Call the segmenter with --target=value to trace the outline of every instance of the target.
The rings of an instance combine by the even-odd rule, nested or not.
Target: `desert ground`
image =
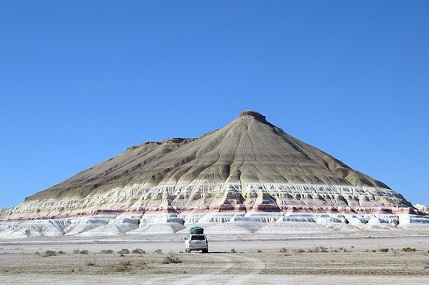
[[[37,238],[13,240],[0,240],[0,284],[176,284],[348,284],[429,284],[429,236],[388,237],[340,237],[336,238],[300,237],[290,238],[274,237],[262,237],[248,238],[241,236],[209,236],[209,253],[204,254],[200,252],[184,253],[183,235],[139,236],[124,236],[88,238],[65,237],[59,238]]]

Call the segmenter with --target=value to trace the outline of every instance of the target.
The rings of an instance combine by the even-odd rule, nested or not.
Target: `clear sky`
[[[224,126],[237,117],[242,110],[252,109],[264,114],[268,120],[291,135],[328,153],[355,169],[384,182],[412,202],[429,205],[428,184],[429,99],[429,1],[286,1],[250,1],[172,1],[12,1],[0,0],[0,208],[16,206],[28,196],[52,186],[93,165],[122,153],[129,146],[176,137],[196,137]]]

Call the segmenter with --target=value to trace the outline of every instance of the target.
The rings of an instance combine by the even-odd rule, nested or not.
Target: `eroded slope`
[[[183,211],[234,210],[247,211],[252,210],[281,211],[296,207],[326,207],[347,208],[352,211],[364,208],[373,209],[379,207],[390,208],[411,207],[410,203],[383,183],[352,169],[340,161],[318,149],[296,139],[270,123],[261,114],[251,111],[242,112],[239,117],[223,128],[197,139],[176,139],[154,143],[145,143],[140,146],[130,148],[125,152],[80,173],[61,183],[27,198],[22,204],[7,212],[6,216],[17,218],[26,218],[54,217],[81,214],[88,214],[106,211],[130,212],[134,211],[169,210]]]

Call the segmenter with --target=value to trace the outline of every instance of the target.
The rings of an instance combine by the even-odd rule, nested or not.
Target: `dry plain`
[[[183,235],[162,235],[158,236],[123,236],[92,238],[55,238],[7,240],[0,240],[0,284],[179,284],[370,284],[429,284],[429,236],[386,237],[349,237],[345,236],[334,238],[301,237],[289,238],[258,237],[248,238],[233,235],[209,237],[209,253],[205,254],[198,252],[184,253]]]

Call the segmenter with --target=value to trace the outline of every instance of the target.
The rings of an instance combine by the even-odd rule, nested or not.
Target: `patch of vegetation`
[[[57,254],[67,254],[63,251],[61,250],[57,252],[59,253]]]
[[[280,252],[284,253],[289,251],[287,249],[283,247],[283,248],[280,249]]]
[[[162,253],[162,250],[160,249],[158,249],[154,251],[155,253],[160,254]]]
[[[109,249],[105,250],[101,250],[102,253],[107,254],[113,254],[113,250]]]
[[[405,252],[416,252],[416,248],[405,247],[407,248],[403,248],[402,251]]]
[[[174,253],[170,253],[170,255],[164,258],[162,264],[178,263],[182,263],[182,262]]]
[[[74,249],[76,250],[73,250],[74,255],[75,254],[79,254],[80,250],[78,249]]]
[[[262,253],[262,250],[258,249],[260,250],[257,250],[257,253]]]
[[[237,253],[237,251],[233,248],[232,250],[231,248],[231,253]]]
[[[319,251],[324,253],[328,252],[328,249],[325,247],[321,246],[317,248],[318,250]]]
[[[324,253],[328,252],[327,248],[326,248],[322,246],[318,247],[314,248],[316,249],[309,249],[308,252],[313,253],[326,252]]]
[[[382,248],[378,250],[381,252],[388,252],[389,250],[389,248]]]
[[[122,249],[117,252],[117,253],[122,255],[125,254],[130,254],[130,251],[127,249]]]
[[[122,262],[117,266],[117,271],[122,272],[130,270],[131,262],[128,260],[126,260]]]
[[[137,248],[133,250],[132,253],[135,254],[145,254],[146,253],[143,249],[139,248]]]
[[[90,252],[87,250],[82,250],[78,252],[80,253],[78,254],[82,254],[86,255]]]
[[[95,266],[96,265],[95,260],[89,260],[85,262],[85,265],[88,266]]]
[[[43,255],[43,257],[57,256],[55,255],[57,255],[56,251],[47,250]]]
[[[340,247],[339,250],[344,252],[348,252],[348,250],[346,248]]]

